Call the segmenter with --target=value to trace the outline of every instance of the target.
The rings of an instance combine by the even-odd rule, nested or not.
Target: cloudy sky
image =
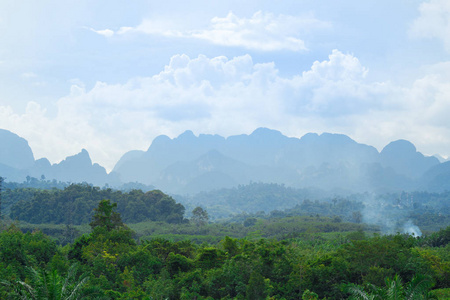
[[[92,159],[110,170],[123,153],[133,149],[146,150],[154,137],[163,134],[173,138],[188,129],[196,134],[207,133],[226,136],[251,132],[260,126],[275,129],[289,136],[300,137],[309,132],[327,132],[347,134],[358,142],[372,145],[381,150],[390,140],[407,139],[414,143],[419,151],[429,155],[450,155],[450,0],[361,0],[205,1],[117,1],[69,0],[65,1],[1,0],[0,5],[0,128],[9,130],[27,139],[37,158],[46,157],[52,162],[57,162],[86,148]]]

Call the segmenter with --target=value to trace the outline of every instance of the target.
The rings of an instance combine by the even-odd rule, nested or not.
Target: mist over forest
[[[391,1],[387,0],[179,1],[121,0],[33,1],[0,0],[0,299],[223,300],[450,299],[450,0]]]
[[[383,233],[407,232],[420,236],[422,232],[418,225],[427,230],[437,230],[449,220],[445,217],[433,226],[417,217],[423,215],[450,214],[447,191],[450,183],[450,165],[433,156],[425,156],[416,150],[413,144],[405,140],[392,141],[379,152],[374,147],[358,143],[345,135],[325,133],[321,134],[310,133],[300,138],[290,138],[275,130],[260,127],[249,135],[239,135],[226,138],[218,135],[201,134],[196,137],[190,130],[173,139],[161,135],[152,141],[147,151],[132,150],[124,154],[109,174],[101,165],[92,162],[86,149],[52,166],[46,158],[35,160],[33,153],[26,140],[6,130],[0,130],[0,137],[4,142],[0,147],[0,165],[6,188],[22,188],[65,189],[80,183],[127,192],[135,190],[149,191],[160,190],[172,196],[175,201],[182,204],[187,218],[195,207],[200,206],[207,210],[211,220],[222,220],[244,214],[266,217],[278,211],[286,216],[293,213],[302,215],[315,214],[331,216],[338,215],[345,220],[379,225]],[[45,223],[45,220],[63,224],[67,222],[64,211],[72,209],[61,203],[61,212],[53,212],[59,218],[34,215],[33,211],[42,211],[41,204],[33,198],[45,199],[40,196],[27,196],[16,203],[10,198],[21,198],[12,193],[4,195],[3,211],[10,214],[12,218],[34,223]],[[77,217],[70,220],[76,224],[87,222],[96,202],[103,198],[95,195]],[[124,214],[127,206],[111,195],[102,197],[119,203],[119,210]],[[146,217],[132,217],[126,221],[151,220],[152,212]]]

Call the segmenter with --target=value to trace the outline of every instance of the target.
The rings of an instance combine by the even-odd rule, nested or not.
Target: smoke
[[[390,234],[403,233],[418,237],[422,235],[420,228],[416,225],[413,222],[410,218],[410,214],[412,210],[412,201],[406,201],[400,197],[392,195],[388,196],[386,195],[378,196],[366,194],[362,201],[365,207],[361,212],[364,222],[368,224],[373,224],[379,226],[382,233],[385,234]]]
[[[416,237],[420,237],[422,234],[422,233],[418,226],[414,225],[412,221],[413,220],[407,220],[403,226],[403,230],[402,233],[406,233]]]

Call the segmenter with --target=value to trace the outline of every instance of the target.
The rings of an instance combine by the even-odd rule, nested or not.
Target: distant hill
[[[380,152],[381,163],[384,167],[391,168],[398,173],[413,178],[417,178],[421,176],[432,167],[440,163],[438,159],[434,156],[426,157],[418,151],[417,153],[415,146],[407,140],[399,140],[390,143]]]
[[[86,182],[101,186],[107,184],[115,187],[124,186],[153,186],[169,193],[190,194],[257,182],[283,184],[288,187],[321,189],[338,194],[356,192],[382,192],[407,191],[420,189],[445,190],[448,184],[445,180],[450,172],[446,163],[440,163],[436,157],[428,157],[418,152],[413,144],[404,140],[393,141],[380,152],[374,147],[356,142],[346,135],[326,133],[321,134],[309,133],[300,138],[287,137],[278,131],[265,128],[257,128],[253,133],[224,137],[217,135],[202,134],[195,136],[192,131],[187,131],[173,139],[163,135],[154,139],[147,151],[135,150],[125,153],[117,163],[109,175],[102,166],[92,162],[88,152],[84,149],[79,153],[53,165],[45,158],[35,160],[31,149],[26,140],[6,130],[0,130],[0,176],[7,177],[8,181],[24,181],[28,176],[66,182]]]
[[[321,134],[309,133],[299,139],[287,137],[277,131],[265,128],[259,128],[249,135],[237,135],[226,138],[216,135],[203,135],[195,136],[190,130],[173,139],[161,135],[155,139],[147,151],[132,151],[123,156],[112,171],[123,181],[140,181],[146,184],[152,184],[168,192],[181,193],[193,193],[255,182],[276,183],[298,188],[318,188],[340,192],[385,191],[412,190],[417,186],[417,182],[425,172],[432,167],[440,164],[437,158],[423,156],[410,142],[401,140],[390,143],[380,154],[374,147],[358,143],[345,135],[325,133]]]
[[[450,191],[450,161],[449,161],[434,166],[424,173],[421,179],[421,184],[420,189],[432,192],[439,192]]]
[[[93,164],[88,153],[84,148],[80,153],[68,157],[59,163],[53,165],[45,158],[35,160],[31,149],[26,140],[7,130],[0,129],[0,176],[6,177],[8,181],[22,182],[28,177],[33,177],[39,179],[44,178],[50,180],[54,179],[59,181],[76,183],[81,182],[86,182],[97,185],[102,186],[109,182],[118,182],[113,180],[113,176],[109,176],[104,168],[97,164]]]

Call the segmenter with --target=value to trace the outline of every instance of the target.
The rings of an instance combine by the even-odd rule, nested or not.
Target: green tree
[[[318,300],[319,298],[317,294],[313,292],[309,291],[311,290],[306,289],[302,295],[302,300]]]
[[[199,207],[194,208],[194,209],[192,212],[192,217],[191,219],[196,225],[201,226],[207,224],[209,217],[207,211],[202,208],[198,206]]]
[[[93,230],[97,227],[101,227],[106,228],[107,231],[110,231],[114,229],[118,229],[120,227],[124,226],[123,222],[122,222],[120,214],[115,211],[117,207],[117,203],[110,203],[110,200],[101,200],[97,208],[94,209],[95,213],[89,225],[90,225]]]
[[[261,274],[261,273],[257,271],[253,271],[250,276],[249,282],[247,286],[247,290],[246,295],[248,300],[256,300],[265,299],[267,295],[266,290],[266,288],[264,278]]]

